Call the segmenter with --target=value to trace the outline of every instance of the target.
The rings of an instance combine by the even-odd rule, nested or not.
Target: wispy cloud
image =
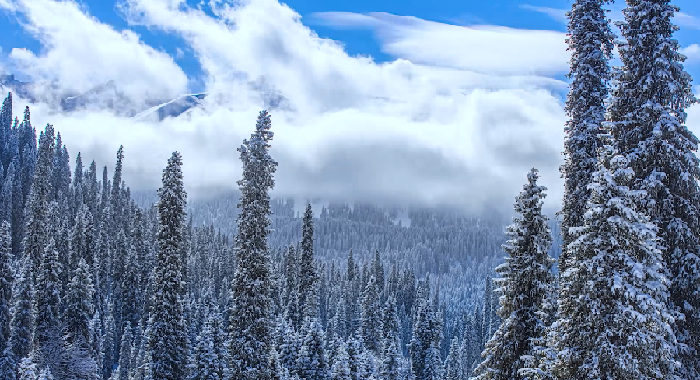
[[[567,10],[565,9],[553,8],[549,7],[535,6],[527,4],[523,4],[519,6],[524,9],[545,14],[551,18],[565,25],[568,21],[566,16]]]
[[[453,68],[500,75],[516,74],[545,75],[566,72],[568,57],[565,44],[565,35],[559,32],[535,30],[524,30],[490,25],[474,26],[462,26],[439,23],[408,16],[401,16],[385,13],[356,14],[352,13],[328,12],[312,14],[314,18],[332,26],[349,27],[353,25],[360,27],[370,27],[375,30],[385,52],[399,58],[407,59],[414,63]]]
[[[696,44],[692,44],[682,49],[681,48],[681,53],[685,55],[687,58],[686,62],[689,63],[696,63],[700,62],[700,45]]]
[[[700,18],[686,13],[681,12],[677,12],[675,15],[674,21],[678,26],[691,29],[695,29],[700,30]]]

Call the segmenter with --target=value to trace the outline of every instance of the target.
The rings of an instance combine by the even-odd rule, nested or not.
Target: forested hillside
[[[696,156],[699,140],[685,126],[687,107],[696,102],[671,21],[678,9],[665,0],[628,0],[619,26],[624,40],[615,40],[602,0],[575,0],[568,15],[571,85],[567,101],[563,209],[557,217],[542,212],[548,189],[540,184],[536,167],[522,175],[522,192],[514,195],[514,218],[496,212],[470,216],[453,210],[297,201],[271,198],[278,163],[275,159],[273,117],[263,110],[239,149],[242,177],[230,179],[237,192],[209,199],[189,199],[182,165],[188,158],[175,151],[163,165],[162,186],[157,192],[132,193],[122,174],[129,147],[117,149],[114,168],[101,168],[78,152],[73,158],[55,126],[34,127],[28,106],[22,115],[12,115],[12,93],[3,100],[0,117],[0,380],[445,380],[700,379],[700,162]],[[623,66],[609,67],[616,46]]]

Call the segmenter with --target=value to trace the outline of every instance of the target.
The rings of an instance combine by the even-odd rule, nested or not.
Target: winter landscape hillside
[[[310,24],[376,28],[384,50],[400,58],[378,63],[310,30],[292,8],[275,0],[219,1],[198,5],[158,0],[123,0],[113,6],[121,21],[103,22],[104,9],[70,0],[0,0],[5,17],[42,45],[40,50],[14,47],[0,58],[0,87],[6,95],[0,109],[0,380],[600,380],[657,379],[700,380],[700,172],[697,105],[691,74],[700,55],[698,44],[681,45],[699,36],[700,20],[666,0],[631,0],[615,5],[605,0],[572,0],[568,10],[519,4],[519,10],[550,15],[567,33],[486,25],[482,21],[442,23],[383,13],[324,12],[312,14]],[[431,57],[405,47],[416,43],[428,50],[453,34],[467,41],[475,35],[507,45],[484,50],[482,62],[447,51]],[[168,38],[148,44],[134,30],[177,34],[191,50],[168,53]],[[521,44],[543,48],[534,56],[513,54],[514,63],[502,61],[499,51]],[[88,41],[95,35],[131,53],[117,55]],[[203,76],[195,80],[185,68],[195,58]]]

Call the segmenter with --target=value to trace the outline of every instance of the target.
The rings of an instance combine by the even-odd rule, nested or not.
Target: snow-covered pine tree
[[[323,339],[323,332],[317,318],[306,317],[302,331],[305,334],[303,338],[297,361],[298,374],[301,379],[310,380],[324,380],[328,378],[328,370]]]
[[[10,344],[12,313],[11,307],[12,303],[12,291],[14,284],[14,274],[12,266],[11,238],[10,223],[5,219],[0,225],[0,378],[8,380],[14,380],[16,375],[16,362]]]
[[[625,157],[617,153],[610,138],[605,137],[600,160],[591,185],[592,192],[583,226],[573,230],[575,237],[568,248],[575,259],[561,276],[558,318],[551,328],[555,339],[553,347],[557,355],[551,366],[551,372],[555,379],[677,379],[674,373],[673,346],[675,339],[670,323],[672,319],[666,304],[668,298],[667,281],[664,275],[661,253],[656,236],[657,229],[649,220],[642,201],[646,192],[630,190],[629,185],[633,182],[634,174]]]
[[[345,281],[344,298],[345,303],[344,308],[346,314],[345,319],[347,327],[346,328],[346,337],[355,334],[355,333],[359,326],[359,320],[360,314],[358,305],[360,300],[360,280],[357,265],[354,260],[352,249],[350,249],[347,262],[347,269]]]
[[[500,319],[498,315],[499,301],[499,297],[494,288],[493,280],[491,277],[487,277],[485,283],[485,287],[483,301],[483,305],[481,329],[482,344],[485,346],[487,342],[491,339],[500,325]]]
[[[48,123],[45,130],[40,133],[38,155],[31,188],[31,192],[27,206],[26,219],[26,234],[24,238],[23,246],[25,254],[31,257],[34,268],[38,268],[39,263],[48,244],[49,220],[49,199],[51,192],[51,179],[53,167],[54,143],[54,127]],[[36,270],[31,273],[37,273]]]
[[[33,265],[31,258],[26,256],[21,261],[20,269],[13,288],[13,296],[12,317],[10,325],[10,334],[9,347],[11,355],[10,359],[16,366],[30,353],[33,345],[33,337],[35,321],[34,297],[35,299],[34,285],[32,273]]]
[[[8,92],[0,108],[0,149],[3,167],[7,162],[5,161],[8,154],[5,147],[10,144],[8,144],[9,140],[11,136],[12,118],[12,93]]]
[[[314,258],[314,252],[313,248],[314,240],[313,212],[310,204],[308,203],[303,217],[302,230],[302,236],[299,269],[299,304],[300,310],[304,310],[307,300],[318,279],[315,267]]]
[[[191,363],[190,380],[225,380],[227,354],[224,350],[223,328],[223,324],[218,306],[214,304],[208,311],[202,330],[198,335],[194,350],[194,355],[195,361]]]
[[[399,331],[399,324],[397,314],[396,300],[393,296],[388,298],[383,309],[382,320],[382,341],[381,362],[379,372],[379,380],[398,380],[399,376],[400,362],[401,356],[398,337]]]
[[[162,177],[162,186],[159,190],[158,215],[159,224],[158,237],[158,249],[155,269],[153,298],[149,323],[148,351],[151,380],[172,380],[185,378],[187,361],[187,331],[183,313],[182,287],[186,286],[183,277],[182,251],[184,248],[184,235],[187,195],[184,188],[182,172],[182,159],[180,153],[174,152],[168,161]]]
[[[25,107],[23,120],[17,131],[18,137],[18,147],[20,168],[16,186],[18,193],[13,195],[13,219],[12,223],[13,229],[13,252],[19,254],[25,249],[23,245],[25,237],[28,210],[24,209],[29,204],[34,180],[36,174],[37,160],[42,158],[45,162],[42,166],[52,168],[53,146],[52,144],[49,149],[44,149],[44,153],[41,158],[37,157],[37,141],[35,128],[31,124],[29,107]],[[51,126],[51,137],[45,137],[45,144],[49,143],[53,144],[53,129]],[[39,257],[38,253],[33,262],[36,267]],[[47,182],[50,177],[50,172],[49,175],[45,177]],[[39,245],[37,249],[43,249],[43,245]]]
[[[338,352],[336,354],[336,360],[333,362],[330,373],[330,380],[355,380],[352,376],[349,363],[350,359],[344,342],[341,342],[338,348]]]
[[[302,319],[301,314],[299,294],[299,265],[297,252],[293,245],[289,245],[284,260],[284,269],[285,285],[282,294],[282,300],[284,308],[284,312],[285,316],[296,329],[300,328]]]
[[[560,168],[564,181],[565,191],[563,199],[562,218],[562,233],[565,248],[572,239],[568,228],[582,226],[586,203],[590,194],[588,187],[597,162],[598,136],[602,131],[602,126],[605,119],[605,100],[608,95],[607,85],[610,79],[609,61],[612,53],[614,35],[611,30],[603,7],[610,0],[576,0],[567,14],[568,22],[568,49],[571,53],[569,76],[571,80],[565,109],[569,118],[566,125],[565,154],[565,164]],[[565,269],[569,253],[563,248],[559,263],[560,269]]]
[[[63,365],[66,370],[67,378],[78,380],[97,380],[100,373],[97,363],[94,347],[91,343],[92,335],[91,320],[94,316],[93,297],[94,290],[90,268],[85,259],[81,258],[69,284],[64,319],[64,341],[66,345],[66,354]]]
[[[484,360],[476,369],[477,379],[482,380],[491,379],[498,380],[519,379],[518,371],[524,368],[526,357],[533,355],[532,340],[543,336],[546,327],[542,323],[540,316],[544,301],[550,293],[553,280],[550,270],[553,262],[548,253],[552,240],[547,217],[542,214],[542,206],[546,188],[537,184],[538,170],[533,168],[527,175],[528,182],[516,199],[514,207],[517,215],[507,230],[509,240],[502,246],[508,257],[496,270],[500,276],[494,282],[500,295],[500,308],[498,313],[502,320],[501,325],[487,344],[482,356]]]
[[[452,341],[447,359],[446,358],[444,373],[444,380],[459,380],[464,379],[463,364],[459,342],[456,336]]]
[[[238,221],[238,233],[235,239],[237,265],[232,283],[232,301],[229,330],[231,335],[229,352],[232,360],[230,364],[231,375],[238,380],[268,380],[271,375],[269,356],[271,341],[272,316],[271,311],[272,301],[270,296],[273,284],[270,275],[270,259],[267,238],[271,212],[269,190],[274,187],[273,174],[278,166],[269,154],[270,141],[273,137],[269,113],[261,111],[257,120],[255,133],[238,149],[243,166],[243,177],[238,183],[241,193]]]
[[[13,195],[16,191],[14,186],[16,182],[16,176],[17,158],[15,158],[10,164],[2,183],[0,198],[1,202],[0,216],[0,220],[11,222],[12,221],[13,203]]]
[[[690,75],[683,68],[685,57],[679,52],[680,46],[672,34],[679,29],[671,20],[679,9],[667,0],[629,0],[623,12],[625,21],[618,23],[624,41],[619,41],[619,51],[623,66],[614,74],[618,85],[614,88],[609,114],[611,129],[619,145],[620,152],[627,157],[636,179],[630,186],[647,192],[646,203],[642,206],[649,211],[651,220],[659,229],[665,266],[670,282],[670,306],[672,311],[683,313],[675,318],[674,330],[679,343],[679,358],[682,363],[681,376],[688,379],[700,379],[700,278],[700,257],[697,250],[700,245],[700,165],[696,155],[699,140],[686,126],[686,109],[697,101],[692,92]]]
[[[280,361],[283,367],[287,369],[291,376],[298,373],[297,361],[299,353],[300,345],[298,334],[295,331],[288,320],[284,318],[279,318],[277,329],[277,333],[279,341],[278,343],[279,347],[278,352]]]
[[[11,237],[10,223],[6,220],[0,222],[0,314],[0,352],[6,348],[8,344],[10,335],[11,306],[12,300],[12,288],[14,281],[14,274],[12,266]]]
[[[130,322],[126,320],[121,339],[118,366],[112,375],[112,379],[117,380],[129,380],[129,375],[132,369],[133,359],[131,355],[131,350],[133,342],[133,330]]]
[[[350,370],[350,375],[351,379],[356,380],[361,380],[361,359],[363,351],[360,339],[354,334],[348,337],[345,347],[348,355],[348,366]]]
[[[384,268],[381,259],[379,251],[375,249],[375,254],[372,263],[372,271],[376,281],[377,292],[380,296],[380,302],[382,303],[386,301],[387,295],[385,292],[385,277]]]
[[[437,380],[440,376],[442,365],[439,356],[440,334],[438,323],[433,306],[428,297],[428,290],[426,285],[421,285],[422,290],[417,300],[416,311],[413,329],[413,338],[410,343],[410,356],[412,373],[416,380]]]
[[[60,297],[60,291],[62,284],[60,274],[62,269],[59,260],[54,237],[49,237],[47,245],[43,251],[39,263],[39,270],[36,276],[35,320],[34,339],[34,348],[37,362],[43,367],[47,367],[57,374],[61,373],[60,368],[64,352],[62,337],[61,310],[63,301]],[[32,233],[30,229],[28,235]]]
[[[362,295],[361,306],[361,321],[360,330],[364,347],[377,355],[381,347],[380,344],[381,314],[380,316],[381,306],[379,303],[379,296],[377,292],[377,288],[376,279],[372,273]]]

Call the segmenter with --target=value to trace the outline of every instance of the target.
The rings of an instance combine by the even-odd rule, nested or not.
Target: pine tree
[[[516,199],[515,208],[517,215],[507,231],[509,239],[503,247],[507,255],[505,263],[496,268],[501,277],[495,280],[500,298],[501,308],[497,311],[502,320],[501,326],[487,344],[483,354],[484,360],[477,369],[478,379],[489,379],[502,380],[519,378],[518,371],[526,367],[525,358],[533,355],[532,340],[543,336],[545,327],[539,317],[544,301],[549,293],[553,282],[550,272],[552,261],[548,254],[552,239],[547,217],[542,214],[542,204],[546,188],[536,184],[539,177],[537,169],[533,168],[528,174],[528,182]]]
[[[13,296],[12,317],[10,325],[10,335],[9,346],[12,357],[9,359],[18,364],[29,354],[33,346],[33,336],[35,324],[35,317],[34,300],[35,296],[34,289],[34,283],[32,277],[32,271],[33,265],[30,257],[26,257],[22,260],[19,273],[13,288]]]
[[[331,369],[330,376],[331,380],[354,380],[351,373],[349,363],[350,359],[344,342],[341,342],[339,346],[338,351],[336,354],[336,359],[333,364]]]
[[[12,118],[12,93],[9,91],[0,108],[0,157],[3,161],[0,161],[5,168],[11,158],[7,158],[8,154],[7,150],[11,136]]]
[[[93,298],[94,290],[90,268],[85,260],[81,258],[70,282],[66,301],[64,331],[64,340],[66,344],[67,351],[64,366],[67,370],[68,378],[79,380],[93,380],[98,378],[99,370],[96,359],[96,353],[91,343],[92,331],[91,321],[94,315]]]
[[[17,157],[13,160],[12,160],[2,183],[0,198],[2,202],[0,212],[0,221],[5,221],[12,222],[12,215],[14,207],[14,200],[13,196],[16,192],[15,186],[16,182],[16,177]]]
[[[50,237],[40,259],[39,272],[37,273],[35,307],[36,311],[34,337],[34,347],[36,351],[38,363],[53,369],[57,374],[63,354],[60,313],[62,306],[62,301],[60,297],[62,282],[60,278],[61,268],[54,238]]]
[[[223,324],[218,306],[213,305],[207,316],[202,330],[198,336],[194,352],[194,361],[191,366],[191,370],[189,379],[194,380],[224,380],[226,373],[226,366],[225,362],[227,354],[224,350],[223,331]]]
[[[372,262],[372,271],[376,281],[377,293],[381,296],[380,301],[383,302],[386,300],[384,289],[385,287],[385,279],[384,268],[381,260],[380,253],[376,249],[374,259]]]
[[[346,348],[348,356],[348,366],[350,370],[350,375],[351,379],[356,380],[361,380],[361,364],[362,348],[360,340],[354,333],[348,338]]]
[[[440,336],[435,314],[432,308],[430,301],[427,297],[427,288],[418,300],[417,309],[414,322],[413,331],[413,338],[410,343],[410,355],[412,372],[416,380],[437,380],[440,376],[439,370],[442,366],[439,359],[439,352]]]
[[[53,126],[48,124],[45,129],[40,135],[39,140],[39,148],[35,171],[31,188],[31,193],[27,209],[26,235],[23,245],[25,254],[31,258],[35,268],[38,268],[39,262],[48,243],[49,221],[49,198],[51,191],[51,177],[53,168],[54,132]]]
[[[489,276],[486,280],[484,295],[482,318],[483,316],[481,327],[482,331],[481,335],[482,339],[482,345],[485,345],[492,337],[500,325],[500,319],[498,315],[499,296],[496,293],[493,284],[493,279]]]
[[[278,352],[280,361],[283,367],[287,369],[291,376],[298,373],[297,362],[300,346],[299,338],[297,334],[290,324],[288,320],[284,318],[280,318],[277,327],[279,343],[279,348]]]
[[[10,224],[6,219],[0,226],[0,378],[7,380],[14,380],[16,375],[16,360],[12,351],[10,339],[12,331],[12,291],[14,284],[14,275],[12,267],[11,237]]]
[[[611,129],[619,145],[620,153],[627,157],[636,179],[631,185],[631,189],[647,191],[647,201],[642,207],[648,209],[652,221],[659,229],[658,234],[661,241],[666,274],[671,282],[669,303],[672,311],[683,313],[675,318],[674,330],[679,343],[682,377],[690,379],[700,379],[700,361],[697,353],[700,349],[700,259],[698,252],[700,241],[700,162],[696,156],[699,140],[685,125],[687,116],[685,110],[697,101],[692,92],[692,79],[682,66],[685,58],[679,51],[680,47],[672,34],[679,29],[671,20],[679,9],[667,0],[629,0],[623,12],[625,21],[618,23],[625,42],[621,41],[618,49],[623,66],[614,74],[618,84],[613,90],[609,116]]]
[[[112,377],[116,380],[129,380],[129,374],[132,368],[132,361],[131,350],[133,342],[133,330],[129,321],[125,322],[124,331],[122,335],[120,347],[119,363],[117,368]]]
[[[303,219],[302,230],[302,237],[299,270],[299,293],[300,297],[299,302],[300,309],[304,311],[307,300],[312,289],[315,285],[318,279],[314,265],[313,236],[314,229],[313,224],[313,215],[311,205],[307,204]]]
[[[364,347],[374,353],[378,353],[380,349],[379,343],[380,339],[379,333],[381,328],[380,321],[380,307],[377,289],[376,280],[373,274],[372,274],[364,290],[362,297],[361,322],[361,334]]]
[[[299,283],[298,257],[296,250],[293,245],[290,245],[287,250],[284,262],[285,284],[282,296],[285,309],[284,312],[286,317],[297,330],[301,325],[301,314],[299,295],[298,289],[300,288]]]
[[[445,363],[444,380],[458,380],[463,379],[463,372],[461,356],[459,344],[457,337],[452,339],[448,356]]]
[[[629,190],[634,174],[625,157],[618,154],[608,137],[591,187],[592,193],[583,227],[576,229],[576,237],[568,248],[576,259],[561,276],[558,318],[552,328],[556,340],[552,346],[557,355],[550,369],[556,379],[675,379],[672,353],[674,338],[670,325],[672,318],[666,306],[668,292],[655,227],[644,213],[643,198],[647,195],[642,191]]]
[[[11,237],[10,224],[7,220],[1,222],[0,227],[0,350],[4,350],[8,344],[10,336],[11,305],[12,299],[12,288],[14,280],[14,275],[12,267]]]
[[[182,289],[185,285],[183,278],[182,250],[185,249],[184,240],[186,193],[184,189],[182,173],[182,160],[179,152],[174,152],[163,172],[162,180],[163,186],[159,189],[158,218],[159,222],[157,262],[155,267],[154,286],[157,291],[153,293],[152,307],[149,323],[148,352],[153,380],[175,380],[182,379],[186,376],[187,343],[186,323],[183,316],[183,308]]]
[[[399,380],[400,355],[398,335],[399,329],[396,306],[396,299],[392,297],[387,300],[383,310],[382,333],[383,340],[382,343],[381,362],[379,374],[381,380]]]
[[[258,117],[255,133],[238,149],[243,166],[243,178],[237,182],[241,191],[238,221],[238,233],[235,240],[237,259],[237,265],[232,284],[233,301],[230,313],[229,331],[231,335],[231,345],[229,351],[233,360],[230,365],[233,377],[242,380],[268,380],[271,376],[269,365],[269,354],[271,342],[271,311],[272,301],[270,297],[273,285],[270,274],[270,260],[267,239],[271,213],[269,191],[274,185],[273,177],[277,164],[270,156],[268,151],[273,134],[270,130],[271,122],[267,111],[262,111]]]
[[[565,182],[564,204],[561,212],[562,218],[562,233],[565,248],[572,240],[569,228],[583,225],[583,216],[586,210],[586,202],[591,193],[588,187],[597,162],[598,138],[605,120],[605,107],[604,102],[608,94],[607,86],[611,76],[609,64],[612,52],[614,35],[611,30],[603,7],[609,0],[576,0],[567,14],[568,22],[568,50],[571,51],[570,74],[571,82],[565,109],[569,118],[566,126],[565,153],[565,163],[560,169]],[[563,271],[567,264],[568,252],[564,249],[561,256],[559,266]]]
[[[302,331],[305,335],[299,352],[299,356],[297,360],[298,374],[301,379],[310,380],[325,380],[328,376],[328,369],[323,341],[323,332],[316,318],[307,317],[304,324]]]

